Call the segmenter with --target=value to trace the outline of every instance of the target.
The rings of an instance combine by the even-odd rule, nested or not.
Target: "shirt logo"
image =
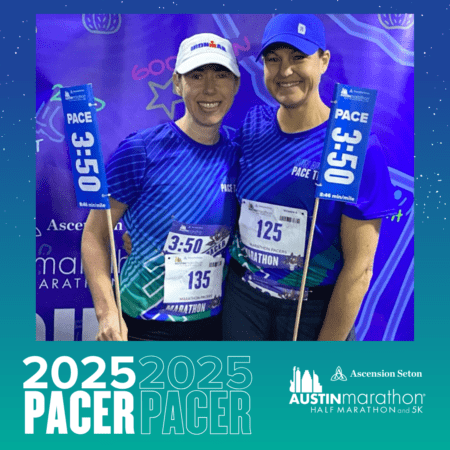
[[[221,192],[231,192],[231,193],[236,191],[236,185],[234,184],[221,184]]]
[[[306,28],[304,24],[300,23],[298,25],[298,33],[304,35],[306,34]]]

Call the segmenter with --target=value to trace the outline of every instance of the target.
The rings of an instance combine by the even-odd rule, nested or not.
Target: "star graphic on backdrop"
[[[181,97],[173,101],[173,96],[168,93],[170,92],[161,92],[162,91],[166,91],[169,86],[172,85],[171,93],[178,96],[175,91],[175,87],[173,83],[172,77],[163,85],[150,81],[148,84],[154,95],[154,97],[151,102],[147,105],[146,110],[152,110],[158,108],[162,108],[170,119],[173,120],[175,111],[175,105],[184,101]],[[158,104],[157,102],[162,94],[167,98],[161,99]],[[170,104],[170,111],[166,104]],[[159,89],[160,93],[156,90]]]

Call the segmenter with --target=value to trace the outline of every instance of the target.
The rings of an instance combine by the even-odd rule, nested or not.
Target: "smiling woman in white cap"
[[[320,79],[327,69],[331,56],[326,47],[324,26],[316,16],[308,14],[274,16],[265,27],[260,55],[264,60],[264,78],[267,89],[280,106],[276,108],[257,106],[249,111],[237,138],[242,154],[237,194],[241,207],[238,233],[231,248],[232,258],[224,303],[224,340],[292,340],[305,254],[305,244],[310,231],[315,189],[330,109],[321,99],[319,91]],[[386,165],[376,139],[373,135],[370,140],[357,204],[329,201],[322,202],[318,212],[299,330],[298,340],[354,340],[352,327],[371,279],[373,262],[382,218],[394,211],[393,191]]]
[[[114,226],[122,216],[133,241],[133,250],[121,271],[121,300],[126,324],[120,336],[118,316],[111,285],[107,239],[107,224],[102,213],[92,209],[85,225],[82,242],[83,264],[99,322],[98,340],[220,340],[223,276],[225,265],[225,253],[236,218],[236,207],[234,191],[237,173],[237,154],[234,144],[218,132],[223,118],[231,106],[239,86],[240,74],[231,43],[215,34],[198,34],[183,41],[179,48],[173,81],[178,94],[184,99],[186,114],[179,120],[136,132],[124,139],[106,167]]]
[[[218,131],[223,118],[231,106],[239,86],[240,74],[232,46],[228,41],[210,33],[203,33],[191,37],[183,41],[180,46],[177,58],[173,80],[177,93],[182,96],[186,107],[184,116],[175,123],[192,138],[206,144],[212,144],[219,139]]]

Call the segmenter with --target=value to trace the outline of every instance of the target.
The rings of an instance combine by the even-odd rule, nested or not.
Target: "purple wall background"
[[[271,15],[152,15],[88,14],[82,15],[37,15],[36,55],[36,191],[36,314],[38,340],[90,340],[95,337],[96,323],[92,302],[82,270],[80,252],[81,229],[89,211],[77,208],[64,133],[59,87],[92,83],[96,99],[103,154],[106,162],[123,137],[134,131],[178,118],[185,112],[180,97],[174,94],[171,79],[179,43],[194,33],[213,32],[231,40],[241,67],[242,83],[234,104],[224,123],[224,132],[231,134],[238,128],[247,111],[253,104],[274,103],[264,87],[261,63],[255,61],[264,28]],[[413,291],[413,175],[414,155],[413,94],[414,80],[413,39],[414,35],[413,16],[408,14],[374,15],[317,15],[324,21],[331,58],[330,66],[321,83],[321,96],[329,105],[335,82],[345,83],[379,90],[372,128],[381,143],[390,171],[398,204],[397,214],[383,221],[381,237],[376,257],[374,278],[357,320],[357,337],[362,340],[414,340]],[[115,231],[118,261],[123,264],[127,253],[121,248],[122,224]]]

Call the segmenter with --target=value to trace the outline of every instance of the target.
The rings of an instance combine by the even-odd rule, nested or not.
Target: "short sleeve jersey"
[[[236,205],[235,190],[238,165],[238,157],[235,144],[221,135],[218,143],[214,145],[202,145],[191,139],[172,122],[133,133],[121,143],[109,162],[106,169],[110,196],[128,206],[123,219],[132,240],[132,251],[121,271],[121,299],[124,312],[135,318],[147,320],[174,321],[198,320],[218,314],[222,308],[221,301],[223,285],[219,287],[220,294],[205,300],[179,299],[175,302],[165,299],[166,256],[171,255],[175,264],[183,257],[196,257],[206,254],[215,258],[219,257],[226,258],[236,219]],[[206,286],[209,281],[208,273],[198,286]],[[189,288],[197,287],[197,281],[194,277],[190,282]],[[191,278],[199,271],[192,271]]]
[[[278,298],[297,298],[302,276],[306,244],[309,235],[315,198],[315,191],[327,126],[327,122],[307,131],[290,134],[281,131],[276,118],[277,109],[266,106],[258,106],[251,109],[236,137],[236,142],[241,146],[240,174],[237,187],[237,195],[241,208],[239,228],[231,249],[231,254],[246,270],[243,280],[255,288]],[[384,217],[394,212],[393,188],[385,161],[376,137],[371,135],[369,142],[357,204],[325,200],[320,200],[306,284],[309,287],[334,284],[343,264],[340,236],[340,224],[342,214],[354,219],[366,220]]]

